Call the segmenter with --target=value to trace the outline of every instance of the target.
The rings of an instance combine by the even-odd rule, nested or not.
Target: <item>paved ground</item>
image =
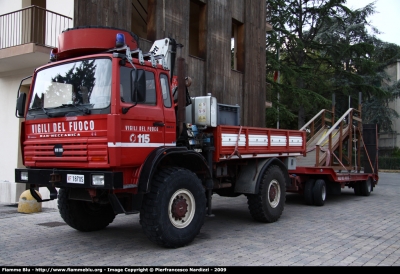
[[[248,211],[245,197],[227,198],[213,196],[214,210],[215,217],[208,217],[199,235],[190,246],[177,249],[167,249],[156,246],[147,239],[141,229],[138,215],[118,215],[113,223],[103,231],[88,233],[81,233],[64,224],[56,209],[43,208],[43,212],[30,214],[18,213],[16,206],[0,204],[0,265],[5,266],[166,266],[354,266],[400,266],[400,173],[380,173],[380,180],[370,197],[355,196],[352,189],[343,189],[341,195],[328,197],[324,207],[304,206],[303,197],[298,194],[288,194],[284,213],[277,223],[263,224],[253,221]]]

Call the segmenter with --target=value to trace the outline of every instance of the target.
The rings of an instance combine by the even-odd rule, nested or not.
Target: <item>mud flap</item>
[[[126,211],[124,207],[119,200],[115,194],[110,193],[108,196],[109,201],[113,209],[115,214],[121,214],[123,213],[127,215],[130,214],[136,214],[140,212],[141,204],[143,199],[143,195],[142,194],[138,194],[134,195],[134,197],[132,201],[132,208],[130,211]]]

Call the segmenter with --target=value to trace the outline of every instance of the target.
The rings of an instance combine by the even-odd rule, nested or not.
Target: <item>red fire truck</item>
[[[212,194],[233,197],[246,194],[251,217],[260,222],[276,222],[284,210],[286,191],[305,192],[309,203],[319,205],[325,200],[325,185],[330,179],[327,174],[332,171],[306,170],[296,166],[296,158],[307,156],[307,130],[287,130],[240,126],[240,106],[219,104],[211,94],[191,98],[188,91],[191,79],[184,74],[184,58],[176,57],[180,45],[170,38],[155,41],[149,52],[141,52],[136,35],[124,30],[106,27],[79,27],[66,30],[59,35],[59,46],[51,51],[49,63],[36,69],[33,74],[29,94],[18,91],[16,117],[24,118],[21,128],[21,150],[25,168],[15,170],[15,182],[27,184],[36,200],[42,202],[58,198],[59,214],[69,226],[80,231],[93,231],[105,228],[112,222],[117,214],[139,213],[141,225],[146,236],[156,244],[167,247],[181,247],[191,242],[199,232],[207,215],[212,215]],[[50,199],[42,199],[34,190],[46,186],[50,193]],[[377,180],[376,176],[367,174],[359,180],[372,178],[371,191]],[[342,185],[352,186],[355,181],[346,179]],[[177,76],[173,75],[176,60]]]

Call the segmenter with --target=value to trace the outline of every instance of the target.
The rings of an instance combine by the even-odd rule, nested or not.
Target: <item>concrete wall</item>
[[[23,5],[26,1],[22,1],[12,0],[14,1],[6,0],[0,0],[0,15],[2,15],[11,12],[21,9],[22,9]]]
[[[57,0],[47,0],[46,5],[46,9],[72,18],[74,17],[74,0],[61,0],[63,1]]]
[[[14,181],[14,169],[20,166],[19,140],[20,124],[21,119],[15,118],[15,111],[17,92],[21,79],[31,74],[34,68],[17,71],[14,71],[0,75],[0,97],[1,95],[0,105],[3,115],[0,116],[0,127],[2,134],[0,134],[0,161],[0,165],[2,168],[0,170],[0,202],[13,203],[18,201],[19,197],[18,193],[25,190],[25,186],[17,188],[20,190],[16,192],[17,187]]]
[[[46,3],[46,9],[72,18],[73,17],[74,5],[74,1],[72,0],[62,0],[64,1],[56,0],[47,0]],[[11,0],[0,0],[0,15],[19,10],[26,7],[31,6],[31,0],[24,0],[20,1],[16,0],[9,1]]]

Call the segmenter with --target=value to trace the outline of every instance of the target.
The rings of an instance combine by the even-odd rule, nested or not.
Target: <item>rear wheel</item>
[[[109,204],[99,204],[85,201],[75,200],[68,199],[69,189],[60,189],[58,197],[58,208],[61,216],[66,223],[73,228],[83,232],[87,232],[99,230],[103,229],[113,222],[115,214],[111,205]]]
[[[140,213],[140,222],[145,235],[152,241],[160,246],[177,248],[184,246],[192,242],[199,232],[204,222],[206,211],[206,200],[205,191],[200,181],[196,175],[187,169],[179,168],[168,168],[160,171],[155,175],[151,184],[151,191],[145,195],[142,207]]]
[[[308,205],[312,205],[314,204],[313,195],[313,189],[315,182],[315,180],[314,179],[310,179],[305,182],[304,190],[304,194],[305,204]]]
[[[365,181],[362,181],[359,186],[360,190],[360,195],[365,196],[370,196],[371,192],[372,184],[372,180],[373,179],[369,178]]]
[[[314,204],[317,206],[323,206],[325,202],[326,198],[326,184],[324,180],[322,179],[317,179],[313,188],[313,196]]]
[[[257,221],[270,223],[278,220],[283,212],[286,196],[285,179],[282,170],[277,166],[270,166],[265,172],[261,181],[258,194],[251,194],[247,195],[248,203],[248,207],[250,211],[251,216]]]
[[[354,185],[354,194],[358,196],[361,196],[361,182],[356,182]]]

